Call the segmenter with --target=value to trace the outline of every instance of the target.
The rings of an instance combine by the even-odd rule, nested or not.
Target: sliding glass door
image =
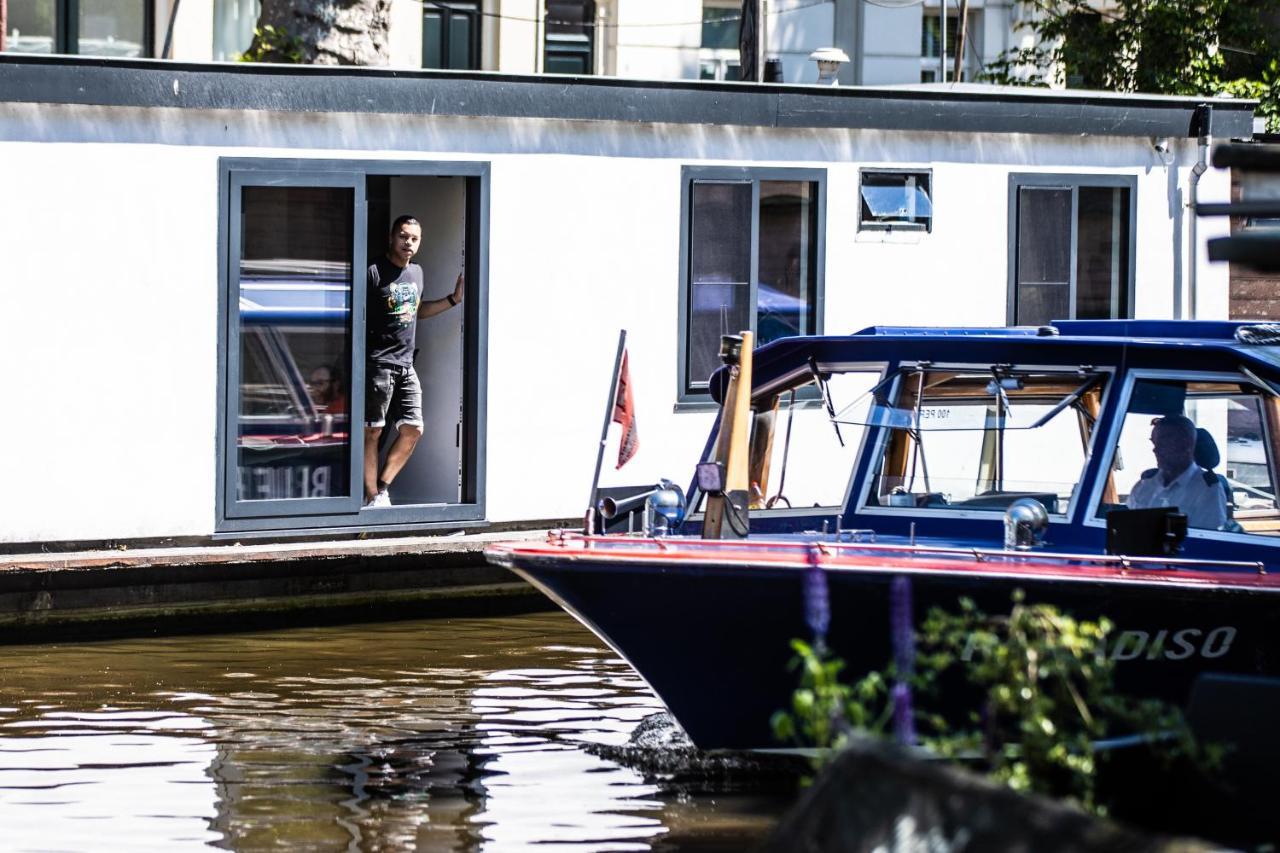
[[[228,308],[224,462],[225,506],[228,517],[345,513],[358,511],[363,497],[362,477],[363,365],[357,356],[354,330],[363,328],[366,212],[361,175],[341,172],[257,172],[231,173],[227,254]]]

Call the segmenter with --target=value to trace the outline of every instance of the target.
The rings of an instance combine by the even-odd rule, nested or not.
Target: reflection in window
[[[65,45],[55,45],[58,3],[54,0],[8,0],[5,52],[46,54],[58,52],[66,52]]]
[[[814,181],[693,180],[691,188],[689,235],[689,291],[685,391],[705,389],[707,379],[720,363],[718,357],[720,335],[752,330],[759,345],[789,335],[814,334],[816,327],[818,249],[817,245],[818,185]]]
[[[739,42],[741,7],[739,0],[703,0],[701,36],[699,54],[699,80],[739,80],[741,76]]]
[[[1130,291],[1130,232],[1131,190],[1127,187],[1081,185],[1073,186],[1018,186],[1016,205],[1014,322],[1018,325],[1044,325],[1058,319],[1117,319],[1131,316]]]
[[[5,52],[28,53],[56,53],[116,57],[136,57],[149,55],[150,4],[141,0],[8,0]]]
[[[546,0],[545,7],[546,18],[544,48],[544,70],[549,73],[589,75],[594,73],[594,49],[596,5],[590,0]]]
[[[243,500],[338,497],[350,493],[350,390],[345,368],[350,364],[353,191],[347,188],[247,187],[243,189],[239,304],[240,352],[237,498]]]
[[[932,213],[930,172],[863,171],[860,176],[861,210],[858,230],[922,229],[931,230]]]
[[[1176,507],[1188,515],[1188,527],[1280,535],[1280,512],[1273,476],[1274,457],[1271,437],[1280,421],[1280,399],[1246,382],[1137,380],[1134,387],[1097,514],[1101,516],[1114,509],[1165,506]],[[1186,440],[1180,451],[1176,426],[1183,419],[1190,421]]]
[[[969,371],[903,370],[876,389],[866,422],[891,427],[870,499],[873,505],[1003,512],[1013,500],[1028,496],[1040,501],[1050,513],[1065,513],[1082,472],[1104,385],[1103,375],[1009,370],[994,367]],[[840,421],[858,423],[857,419],[838,412]]]
[[[740,4],[704,0],[702,12],[701,47],[705,49],[724,49],[736,51],[739,49],[739,36],[741,9]]]
[[[234,61],[250,46],[260,11],[260,0],[214,0],[213,59],[217,61]]]

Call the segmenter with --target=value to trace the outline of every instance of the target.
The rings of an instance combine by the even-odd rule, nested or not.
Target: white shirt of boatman
[[[1140,509],[1162,507],[1174,507],[1187,516],[1189,527],[1203,529],[1219,529],[1226,523],[1225,495],[1215,476],[1212,483],[1208,482],[1203,469],[1193,463],[1166,486],[1158,469],[1139,480],[1134,486],[1126,501],[1127,508]]]

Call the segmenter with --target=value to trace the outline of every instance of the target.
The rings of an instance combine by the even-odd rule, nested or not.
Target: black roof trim
[[[305,112],[337,112],[530,118],[797,128],[830,128],[1119,136],[1190,137],[1195,107],[1205,99],[1001,88],[957,90],[798,86],[690,81],[641,81],[599,77],[525,76],[476,72],[442,72],[320,66],[279,66],[244,64],[202,64],[64,56],[50,57],[0,53],[0,102]],[[1214,128],[1220,138],[1250,136],[1255,101],[1214,99]]]

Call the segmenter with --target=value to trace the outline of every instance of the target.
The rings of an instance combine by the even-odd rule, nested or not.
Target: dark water
[[[788,803],[786,795],[680,790],[590,753],[586,744],[622,744],[639,721],[661,707],[627,665],[563,613],[487,619],[443,619],[235,634],[0,648],[0,847],[4,850],[181,850],[209,846],[243,850],[741,850],[763,839]]]

